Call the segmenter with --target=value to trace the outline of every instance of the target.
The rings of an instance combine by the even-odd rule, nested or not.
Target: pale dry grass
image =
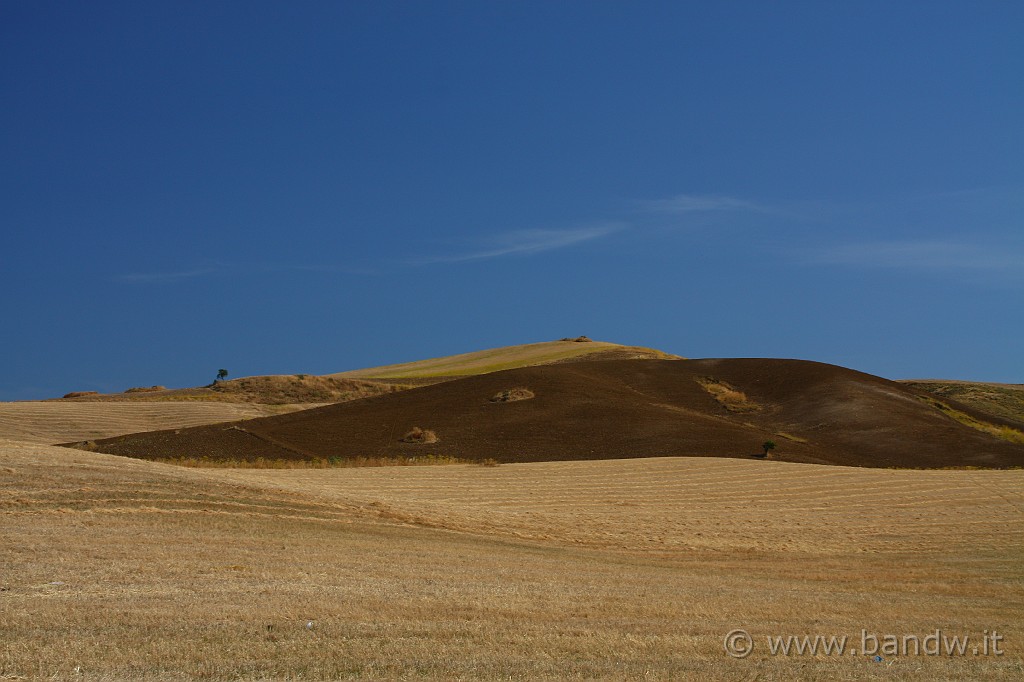
[[[364,457],[344,458],[340,457],[309,459],[267,459],[258,457],[254,460],[202,457],[184,457],[156,458],[149,461],[191,468],[234,469],[240,468],[251,469],[267,469],[271,470],[294,469],[356,468],[371,467],[416,466],[442,466],[467,463],[468,461],[449,456],[433,454],[415,456],[389,457]],[[92,451],[88,446],[80,449]]]
[[[480,374],[514,368],[560,362],[588,355],[612,351],[632,351],[638,357],[646,357],[662,359],[671,359],[679,357],[651,349],[597,341],[578,343],[571,341],[552,341],[499,348],[400,364],[349,371],[327,376],[355,378],[387,378],[391,379],[463,376]]]
[[[196,402],[123,402],[113,403],[85,402],[0,402],[0,437],[29,442],[51,444],[81,441],[147,431],[185,427],[266,416],[311,407],[315,405],[261,405],[242,403]]]
[[[702,377],[696,380],[718,403],[728,411],[740,413],[760,410],[760,406],[748,398],[744,392],[740,391],[726,382],[710,377]]]
[[[233,470],[224,474],[228,479],[370,508],[387,518],[458,531],[640,552],[767,551],[779,556],[809,552],[819,556],[971,548],[1024,547],[1024,471],[964,471],[868,469],[719,458],[650,458],[625,460],[507,464],[485,471],[471,465],[424,468],[403,467],[381,471],[361,469],[265,472]]]
[[[901,382],[911,387],[926,391],[939,398],[951,398],[994,416],[1024,422],[1024,384],[1010,384],[941,380],[910,380]]]
[[[943,401],[930,397],[920,397],[923,401],[934,407],[947,416],[969,427],[1009,442],[1024,444],[1024,432],[1010,426],[990,423],[976,418],[952,407]]]
[[[193,470],[66,449],[10,442],[0,448],[0,679],[439,679],[758,679],[991,679],[1018,680],[1024,672],[1024,561],[1024,471],[883,471],[716,459],[660,459],[512,465],[303,471]],[[995,628],[1005,636],[1006,657],[891,658],[879,665],[862,656],[772,658],[759,648],[748,660],[732,660],[722,652],[722,636],[740,626],[755,634],[927,633],[937,628],[974,635]]]

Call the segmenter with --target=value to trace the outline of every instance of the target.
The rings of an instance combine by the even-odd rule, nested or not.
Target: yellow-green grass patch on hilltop
[[[1024,423],[1024,384],[1006,384],[960,381],[925,380],[908,380],[901,383],[915,389],[927,392],[941,399],[951,399],[993,416]]]
[[[352,378],[397,379],[465,376],[489,373],[503,370],[583,359],[592,356],[596,359],[605,357],[647,359],[674,359],[679,357],[664,352],[648,348],[597,341],[580,342],[571,340],[561,340],[497,348],[450,356],[338,373],[330,376]]]

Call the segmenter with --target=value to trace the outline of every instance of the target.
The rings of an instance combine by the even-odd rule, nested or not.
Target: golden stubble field
[[[87,440],[140,432],[194,426],[216,422],[246,419],[274,415],[309,407],[302,405],[267,405],[244,403],[193,402],[87,402],[25,401],[21,402],[0,402],[0,437],[33,443],[48,444]]]
[[[735,460],[678,458],[485,466],[467,465],[310,470],[195,470],[6,439],[0,446],[0,679],[118,680],[145,679],[277,680],[368,679],[732,679],[736,680],[843,679],[1021,679],[1024,675],[1024,471],[889,471]],[[764,638],[770,635],[849,635],[851,647],[860,647],[862,628],[876,635],[971,635],[973,643],[995,629],[1005,655],[954,656],[770,655]],[[723,637],[737,627],[752,634],[755,651],[742,661],[725,655]]]

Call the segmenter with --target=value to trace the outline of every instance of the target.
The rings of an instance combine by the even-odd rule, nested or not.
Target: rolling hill
[[[236,461],[353,459],[362,457],[409,458],[433,455],[464,460],[515,462],[673,456],[752,457],[767,439],[778,443],[772,458],[786,461],[878,467],[1007,467],[1024,465],[1024,443],[1007,441],[1023,436],[1012,427],[962,405],[954,411],[939,409],[919,394],[895,382],[840,367],[807,361],[752,359],[709,359],[701,360],[610,360],[523,367],[491,372],[394,393],[284,415],[192,428],[160,431],[76,444],[94,451],[149,459],[208,458]],[[409,437],[417,427],[436,435],[436,439]],[[520,393],[526,400],[506,400]]]
[[[590,340],[585,337],[573,339],[511,346],[407,363],[328,374],[261,375],[218,381],[207,386],[174,389],[160,386],[130,388],[121,393],[101,394],[89,392],[75,392],[54,400],[65,402],[221,402],[281,405],[289,404],[343,402],[406,389],[415,386],[507,369],[557,363],[612,359],[675,359],[679,357],[654,349]]]

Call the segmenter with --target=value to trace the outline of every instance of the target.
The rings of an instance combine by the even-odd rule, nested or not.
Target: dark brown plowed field
[[[90,450],[149,459],[210,457],[236,460],[383,457],[411,457],[431,454],[473,460],[494,459],[500,462],[601,459],[664,456],[752,457],[767,439],[778,444],[770,458],[788,461],[881,467],[1024,466],[1024,447],[963,425],[920,400],[916,394],[897,383],[844,368],[807,361],[751,359],[698,360],[617,360],[513,369],[285,415],[168,431],[150,432],[97,441]],[[709,382],[743,395],[730,411],[700,384]],[[400,439],[416,426],[436,432],[439,442],[427,444],[403,443]],[[491,402],[495,393],[520,387],[533,391],[535,398],[512,402]]]

